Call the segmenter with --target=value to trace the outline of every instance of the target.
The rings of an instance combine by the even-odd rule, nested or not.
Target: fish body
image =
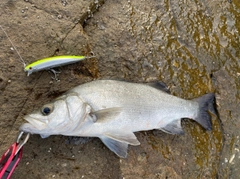
[[[48,70],[52,68],[69,64],[75,63],[82,60],[86,58],[85,56],[54,56],[56,57],[43,58],[45,59],[38,60],[30,64],[25,67],[24,71],[27,72],[27,75],[28,77],[31,73],[43,70]]]
[[[41,109],[23,117],[29,122],[21,125],[20,130],[31,133],[40,134],[43,138],[52,135],[80,136],[87,137],[99,137],[107,147],[121,157],[126,157],[128,145],[138,145],[140,144],[133,132],[144,131],[155,129],[159,129],[172,134],[183,134],[181,123],[181,118],[189,118],[195,120],[207,130],[211,130],[211,125],[210,116],[207,111],[215,113],[214,104],[214,94],[210,93],[193,100],[185,100],[169,94],[162,90],[162,86],[156,83],[152,85],[111,80],[98,80],[80,85],[68,91],[67,93],[50,103],[45,105]]]

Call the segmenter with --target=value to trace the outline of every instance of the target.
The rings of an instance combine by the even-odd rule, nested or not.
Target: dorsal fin
[[[152,87],[162,91],[170,94],[170,90],[168,88],[166,84],[160,81],[156,82],[151,82],[146,84]]]
[[[167,93],[169,94],[171,93],[169,89],[165,83],[160,81],[146,82],[144,83],[143,81],[142,83],[132,82],[125,79],[117,78],[112,78],[110,79],[106,78],[108,79],[103,78],[103,79],[100,80],[112,80],[126,82],[130,83],[145,84],[152,87]]]

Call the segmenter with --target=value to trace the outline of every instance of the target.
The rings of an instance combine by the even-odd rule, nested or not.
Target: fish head
[[[30,114],[23,117],[28,123],[23,124],[20,128],[20,130],[26,132],[34,134],[40,134],[43,138],[47,137],[51,135],[56,135],[60,134],[65,135],[70,131],[72,131],[78,125],[86,119],[88,115],[91,111],[91,107],[87,104],[76,94],[72,93],[73,94],[67,94],[62,96],[58,98],[52,102],[42,106],[40,109],[34,111]]]

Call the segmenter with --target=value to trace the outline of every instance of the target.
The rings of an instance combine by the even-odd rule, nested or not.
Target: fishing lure
[[[87,58],[91,58],[95,56],[85,57],[87,56],[58,56],[50,57],[39,60],[36,61],[28,65],[26,65],[25,61],[24,61],[14,45],[9,37],[0,24],[0,27],[3,31],[12,45],[15,50],[20,58],[20,62],[24,65],[24,71],[27,72],[27,76],[28,76],[34,72],[40,71],[43,70],[50,70],[54,75],[55,76],[54,79],[58,80],[56,74],[59,73],[52,69],[55,67],[57,67],[62,66],[78,62]]]
[[[27,72],[27,76],[29,76],[31,73],[43,70],[50,70],[54,73],[57,73],[50,69],[61,66],[78,62],[79,61],[86,59],[84,58],[88,58],[90,57],[80,56],[54,56],[56,57],[51,57],[42,59],[34,62],[28,65],[24,68],[24,71]]]

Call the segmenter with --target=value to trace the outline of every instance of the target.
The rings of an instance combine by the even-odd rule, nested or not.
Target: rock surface
[[[131,0],[127,1],[113,0],[82,0],[42,1],[32,0],[18,1],[2,0],[0,4],[0,24],[6,31],[27,64],[39,59],[56,55],[92,55],[97,56],[75,64],[61,67],[60,82],[52,81],[51,76],[47,71],[38,72],[27,77],[17,54],[13,49],[4,32],[0,30],[0,110],[1,114],[0,125],[0,155],[4,152],[15,140],[24,115],[50,101],[73,87],[88,81],[104,78],[126,79],[127,81],[142,82],[159,80],[165,82],[169,87],[173,95],[188,99],[194,98],[209,92],[215,92],[219,119],[212,115],[213,131],[209,132],[204,130],[196,123],[186,120],[182,122],[186,135],[178,136],[167,134],[157,130],[135,133],[142,145],[138,146],[129,146],[128,159],[120,159],[102,144],[100,140],[95,138],[83,143],[75,139],[62,136],[54,136],[44,139],[37,135],[32,135],[24,148],[23,157],[11,178],[19,178],[117,178],[133,179],[144,178],[235,178],[239,176],[239,133],[240,119],[239,115],[240,85],[240,49],[239,44],[240,20],[240,6],[237,0],[228,1],[224,0],[210,2],[203,0],[189,1],[191,0],[145,1]]]

